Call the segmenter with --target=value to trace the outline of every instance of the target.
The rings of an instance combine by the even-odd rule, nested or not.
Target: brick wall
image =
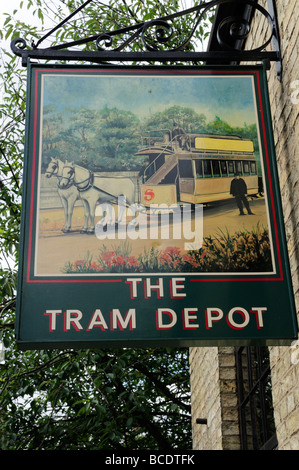
[[[268,80],[274,135],[286,234],[295,300],[299,315],[299,138],[299,0],[276,0],[281,42],[283,69],[281,83],[277,80],[275,63],[268,72]],[[216,450],[225,449],[240,449],[238,423],[236,408],[235,374],[233,348],[190,348],[192,424],[194,449]],[[270,357],[273,393],[274,414],[279,450],[299,449],[299,349],[296,343],[291,346],[270,348]],[[261,15],[257,14],[246,46],[249,50],[263,43],[263,39],[269,37],[269,30]],[[196,424],[196,418],[208,418],[207,425]],[[267,0],[260,0],[260,4],[267,9]]]
[[[219,378],[219,366],[218,347],[212,348],[190,348],[190,355],[191,393],[192,422],[193,444],[194,450],[222,450],[220,393]],[[207,425],[195,423],[197,418],[207,419]]]
[[[213,348],[190,348],[191,397],[192,417],[193,446],[194,450],[240,450],[240,444],[237,405],[235,361],[234,348],[229,347]],[[202,418],[207,419],[207,425],[195,423],[197,418]]]
[[[299,0],[277,0],[276,3],[281,41],[281,45],[283,69],[281,82],[277,81],[275,64],[272,64],[271,69],[268,73],[268,82],[276,153],[286,233],[293,286],[297,310],[299,312],[299,187],[299,80],[299,62]],[[277,433],[279,450],[299,449],[299,356],[295,344],[291,347],[270,347],[270,357],[275,421]],[[254,22],[251,38],[258,38],[264,34],[265,28],[264,22]],[[267,2],[265,0],[258,2],[267,9]],[[251,47],[251,39],[247,42],[247,48]]]

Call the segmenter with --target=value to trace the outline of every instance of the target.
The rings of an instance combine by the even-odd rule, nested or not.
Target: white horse
[[[94,233],[95,229],[95,212],[97,203],[110,203],[117,200],[125,199],[127,204],[131,204],[135,202],[135,186],[131,178],[124,176],[104,176],[100,175],[73,163],[66,162],[63,168],[62,175],[60,182],[60,188],[67,187],[72,183],[78,190],[82,200],[87,202],[89,212],[86,216],[84,230],[89,232]],[[117,223],[121,222],[126,207],[124,203],[119,213]],[[90,225],[88,229],[86,219],[90,218]],[[111,204],[107,204],[108,210],[112,207]]]
[[[58,191],[64,210],[65,218],[65,222],[62,231],[66,233],[70,232],[73,210],[75,203],[80,197],[80,193],[76,186],[72,184],[66,185],[61,186],[61,180],[64,164],[60,159],[51,157],[51,160],[46,170],[45,174],[47,178],[51,178],[53,176],[57,177],[57,183]],[[88,214],[88,209],[87,204],[85,200],[82,200],[85,207],[85,214]]]

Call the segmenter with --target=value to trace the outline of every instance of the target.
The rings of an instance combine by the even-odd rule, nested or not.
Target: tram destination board
[[[118,347],[249,345],[273,345],[290,344],[297,336],[297,324],[284,228],[265,70],[263,66],[143,67],[92,66],[88,67],[30,64],[28,68],[27,113],[20,259],[17,301],[16,337],[19,349]]]

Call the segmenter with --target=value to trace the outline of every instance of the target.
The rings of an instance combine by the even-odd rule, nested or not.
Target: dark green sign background
[[[42,66],[35,64],[28,68],[27,126],[25,155],[23,205],[16,330],[17,343],[21,349],[95,347],[128,347],[169,346],[262,345],[275,345],[288,344],[297,337],[297,324],[285,237],[273,141],[265,72],[262,66],[246,67],[158,68],[92,67]],[[276,269],[271,273],[168,273],[138,273],[86,275],[38,275],[35,270],[36,260],[38,193],[38,181],[42,160],[41,130],[43,98],[42,91],[42,77],[51,74],[59,80],[61,74],[70,78],[83,72],[92,76],[111,74],[116,77],[122,75],[149,77],[158,75],[165,76],[223,76],[252,77],[254,87],[264,174],[264,187],[268,202],[269,220],[272,236],[272,246]]]

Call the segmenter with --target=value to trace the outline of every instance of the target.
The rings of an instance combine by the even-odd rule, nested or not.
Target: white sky
[[[24,0],[22,9],[20,8],[20,4],[21,0],[0,0],[0,26],[1,30],[6,18],[5,12],[12,15],[15,10],[19,10],[14,17],[25,23],[34,24],[40,24],[40,22],[37,17],[37,16],[32,14],[33,8],[27,10],[26,4],[28,1]],[[10,40],[6,41],[4,38],[1,42],[1,46],[10,51]]]
[[[3,13],[8,13],[12,14],[14,10],[18,10],[17,17],[18,18],[24,22],[31,21],[33,22],[36,17],[32,15],[32,8],[28,10],[27,11],[26,4],[26,0],[24,0],[23,4],[24,4],[22,9],[20,9],[20,4],[21,0],[1,0],[0,3],[0,18],[1,28],[6,17]]]
[[[8,12],[6,13],[11,13],[15,10],[13,9],[19,8],[20,0],[1,0],[0,5],[1,24],[2,25],[3,20],[2,22],[3,13]]]

